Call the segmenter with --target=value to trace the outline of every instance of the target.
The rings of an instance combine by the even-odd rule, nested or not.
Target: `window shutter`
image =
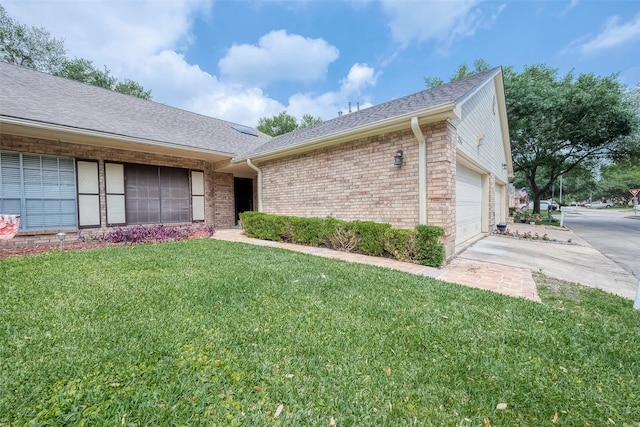
[[[124,166],[121,164],[109,163],[105,163],[106,194],[107,206],[107,222],[109,225],[126,223],[125,208],[125,199]]]
[[[191,186],[192,208],[192,221],[205,221],[205,202],[204,183],[204,173],[199,171],[191,171]]]
[[[100,212],[99,189],[98,162],[82,161],[77,161],[78,179],[78,201],[79,223],[79,227],[88,226],[100,226]]]

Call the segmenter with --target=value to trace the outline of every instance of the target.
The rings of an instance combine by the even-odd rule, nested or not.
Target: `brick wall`
[[[345,220],[367,220],[390,223],[399,228],[413,228],[418,221],[418,166],[417,162],[418,148],[411,130],[354,140],[340,145],[293,156],[259,163],[263,173],[263,210],[270,213],[308,217],[322,217],[331,216]],[[404,163],[402,167],[394,166],[394,155],[398,149],[404,150]]]
[[[447,122],[440,122],[423,130],[427,144],[427,223],[431,225],[438,225],[444,228],[445,232],[443,239],[447,259],[453,256],[455,250],[456,230],[456,199],[455,195],[456,185],[456,146],[457,136],[455,127]]]
[[[106,230],[106,207],[104,162],[111,162],[147,164],[158,166],[178,167],[205,171],[205,223],[214,225],[223,228],[232,226],[235,218],[233,198],[233,175],[223,173],[214,173],[212,165],[202,160],[192,159],[141,152],[67,143],[55,140],[48,140],[3,134],[0,137],[0,150],[73,157],[79,160],[87,160],[98,161],[101,213],[101,219],[102,227],[94,229],[82,229],[83,233]],[[59,230],[51,230],[44,232],[33,232],[21,233],[9,241],[0,241],[0,247],[34,244],[57,243],[58,241],[55,235]],[[76,232],[65,230],[68,236],[66,240],[74,241],[76,237]]]
[[[408,127],[406,130],[353,140],[343,144],[289,157],[262,162],[257,165],[263,170],[263,210],[269,213],[310,217],[332,216],[343,220],[366,220],[389,223],[394,227],[411,229],[419,223],[418,143],[412,131]],[[444,121],[435,124],[420,126],[426,140],[427,156],[427,224],[442,226],[445,230],[444,242],[448,259],[452,256],[455,248],[456,188],[456,129],[450,124]],[[394,166],[394,155],[398,149],[403,150],[404,165],[400,167]]]

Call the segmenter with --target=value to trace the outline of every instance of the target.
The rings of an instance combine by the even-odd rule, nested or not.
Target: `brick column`
[[[426,132],[427,156],[427,224],[443,227],[445,231],[444,240],[446,258],[450,259],[454,254],[456,233],[456,197],[455,193],[456,183],[456,153],[457,133],[455,127],[447,122],[440,122],[429,127]]]

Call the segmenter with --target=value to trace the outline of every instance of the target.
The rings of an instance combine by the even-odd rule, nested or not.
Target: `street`
[[[564,224],[577,235],[614,262],[626,271],[631,272],[635,277],[640,278],[640,216],[633,219],[634,211],[627,210],[623,211],[605,208],[599,209],[592,209],[580,207],[574,209],[574,213],[566,213]]]

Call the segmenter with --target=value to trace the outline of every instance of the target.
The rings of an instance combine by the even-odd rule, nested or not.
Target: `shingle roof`
[[[356,129],[425,109],[442,105],[453,102],[458,102],[469,93],[499,72],[501,68],[497,67],[486,71],[436,87],[425,90],[335,118],[309,128],[300,129],[283,135],[278,136],[251,151],[244,154],[242,158],[249,158],[283,150],[289,147],[303,146],[307,142],[323,138],[352,129]]]
[[[108,135],[134,138],[156,142],[232,155],[250,150],[270,140],[270,136],[260,133],[258,137],[239,132],[232,128],[233,123],[213,118],[81,83],[25,68],[0,62],[0,116],[102,133]]]

